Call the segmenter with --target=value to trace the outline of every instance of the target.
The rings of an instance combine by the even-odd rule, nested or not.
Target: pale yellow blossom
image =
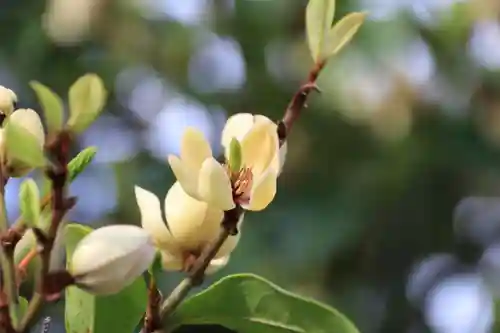
[[[164,218],[160,201],[156,195],[140,187],[135,186],[135,195],[141,214],[142,227],[149,232],[153,239],[155,244],[160,250],[162,254],[163,267],[167,270],[181,270],[185,268],[186,260],[189,256],[198,256],[204,247],[216,239],[219,233],[224,213],[221,209],[209,206],[206,202],[199,201],[188,195],[178,181],[169,189],[164,201]],[[211,262],[206,271],[207,274],[213,273],[226,265],[232,252],[239,241],[240,234],[233,236],[229,236]],[[241,226],[243,215],[239,222]]]

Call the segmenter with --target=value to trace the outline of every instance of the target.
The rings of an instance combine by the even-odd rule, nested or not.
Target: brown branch
[[[19,323],[15,322],[13,323],[9,313],[12,310],[16,311],[18,302],[18,293],[16,281],[16,272],[14,262],[14,255],[15,239],[11,240],[6,239],[9,228],[5,203],[5,186],[8,180],[8,176],[5,171],[3,165],[0,165],[0,239],[0,250],[2,266],[1,303],[2,313],[1,327],[7,331],[11,330]]]
[[[12,321],[10,315],[9,304],[9,300],[7,294],[2,290],[0,290],[0,327],[2,331],[2,332],[9,333],[14,333],[16,332],[12,324]]]
[[[51,195],[52,199],[51,203],[52,215],[50,227],[47,233],[35,228],[33,229],[40,247],[41,266],[37,282],[37,290],[28,307],[30,311],[27,312],[21,323],[20,333],[26,330],[30,322],[37,314],[44,300],[54,300],[54,294],[61,291],[67,283],[62,283],[60,290],[54,284],[55,278],[49,274],[51,253],[53,248],[59,227],[67,211],[73,207],[76,202],[75,198],[68,198],[66,195],[66,186],[68,175],[68,162],[71,139],[70,133],[63,131],[58,134],[53,140],[47,144],[47,149],[54,158],[54,166],[47,170],[47,176],[51,181]],[[52,275],[58,276],[59,272]]]
[[[313,67],[309,73],[307,82],[301,86],[292,98],[286,109],[282,120],[278,122],[278,136],[280,141],[280,145],[283,145],[294,124],[299,117],[303,108],[306,107],[307,98],[312,91],[320,92],[316,84],[316,81],[321,71],[325,67],[325,62],[320,62]]]
[[[157,287],[155,279],[153,276],[151,276],[148,291],[148,304],[144,320],[144,327],[143,332],[148,333],[152,333],[160,329],[161,329],[160,304],[161,306],[161,295]]]

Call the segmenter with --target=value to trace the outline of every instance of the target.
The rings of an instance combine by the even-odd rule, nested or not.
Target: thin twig
[[[282,120],[277,124],[283,126],[278,126],[278,136],[280,140],[280,146],[284,143],[294,124],[299,117],[303,108],[306,106],[307,98],[312,91],[320,92],[316,84],[316,81],[321,71],[325,67],[325,62],[320,62],[315,65],[309,73],[307,82],[299,88],[292,98],[286,109]]]
[[[2,312],[5,311],[9,317],[9,324],[2,322],[2,324],[8,326],[5,328],[17,326],[17,323],[12,323],[10,317],[10,310],[17,310],[18,298],[18,294],[16,280],[16,274],[13,256],[14,254],[14,244],[6,240],[4,236],[8,234],[9,227],[5,202],[5,186],[8,179],[4,171],[2,166],[0,166],[0,234],[3,236],[1,242],[2,270],[3,274],[2,279],[3,296],[5,296],[7,303],[2,308]]]
[[[156,331],[161,328],[160,306],[161,300],[161,295],[157,287],[156,282],[154,276],[150,277],[148,292],[148,304],[144,320],[144,326],[143,333],[152,333]]]
[[[49,295],[53,288],[48,288],[49,282],[49,270],[51,254],[55,241],[59,227],[67,211],[74,205],[75,201],[66,197],[66,187],[68,172],[67,167],[71,140],[71,136],[66,132],[61,132],[54,141],[48,145],[48,149],[54,157],[55,161],[54,166],[47,171],[47,176],[51,180],[52,212],[52,218],[48,233],[44,233],[37,229],[33,229],[41,248],[40,254],[41,258],[41,268],[37,280],[37,291],[31,300],[27,312],[22,320],[20,332],[25,331],[38,312],[45,298],[54,295]]]

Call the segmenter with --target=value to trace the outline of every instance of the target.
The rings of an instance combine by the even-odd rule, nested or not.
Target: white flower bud
[[[72,256],[69,272],[75,277],[75,282],[77,286],[94,294],[103,295],[114,294],[133,283],[153,262],[155,254],[155,248],[149,234],[141,228],[133,225],[113,225],[100,228],[92,232],[79,242]]]
[[[8,116],[13,112],[15,103],[17,103],[17,97],[15,93],[11,90],[2,86],[0,86],[0,114],[7,116]]]

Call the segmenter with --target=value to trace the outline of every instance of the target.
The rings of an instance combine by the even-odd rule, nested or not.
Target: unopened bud
[[[235,173],[239,172],[242,166],[242,155],[241,146],[239,142],[236,138],[232,138],[230,142],[229,149],[229,165],[231,172]]]
[[[9,116],[13,111],[17,102],[17,97],[15,93],[10,89],[0,86],[0,115],[7,116]]]
[[[69,271],[73,275],[77,286],[91,293],[101,295],[109,295],[117,293],[134,282],[140,275],[148,269],[155,257],[155,248],[149,234],[144,230],[136,226],[128,225],[113,225],[100,228],[90,233],[79,242],[72,256]]]

